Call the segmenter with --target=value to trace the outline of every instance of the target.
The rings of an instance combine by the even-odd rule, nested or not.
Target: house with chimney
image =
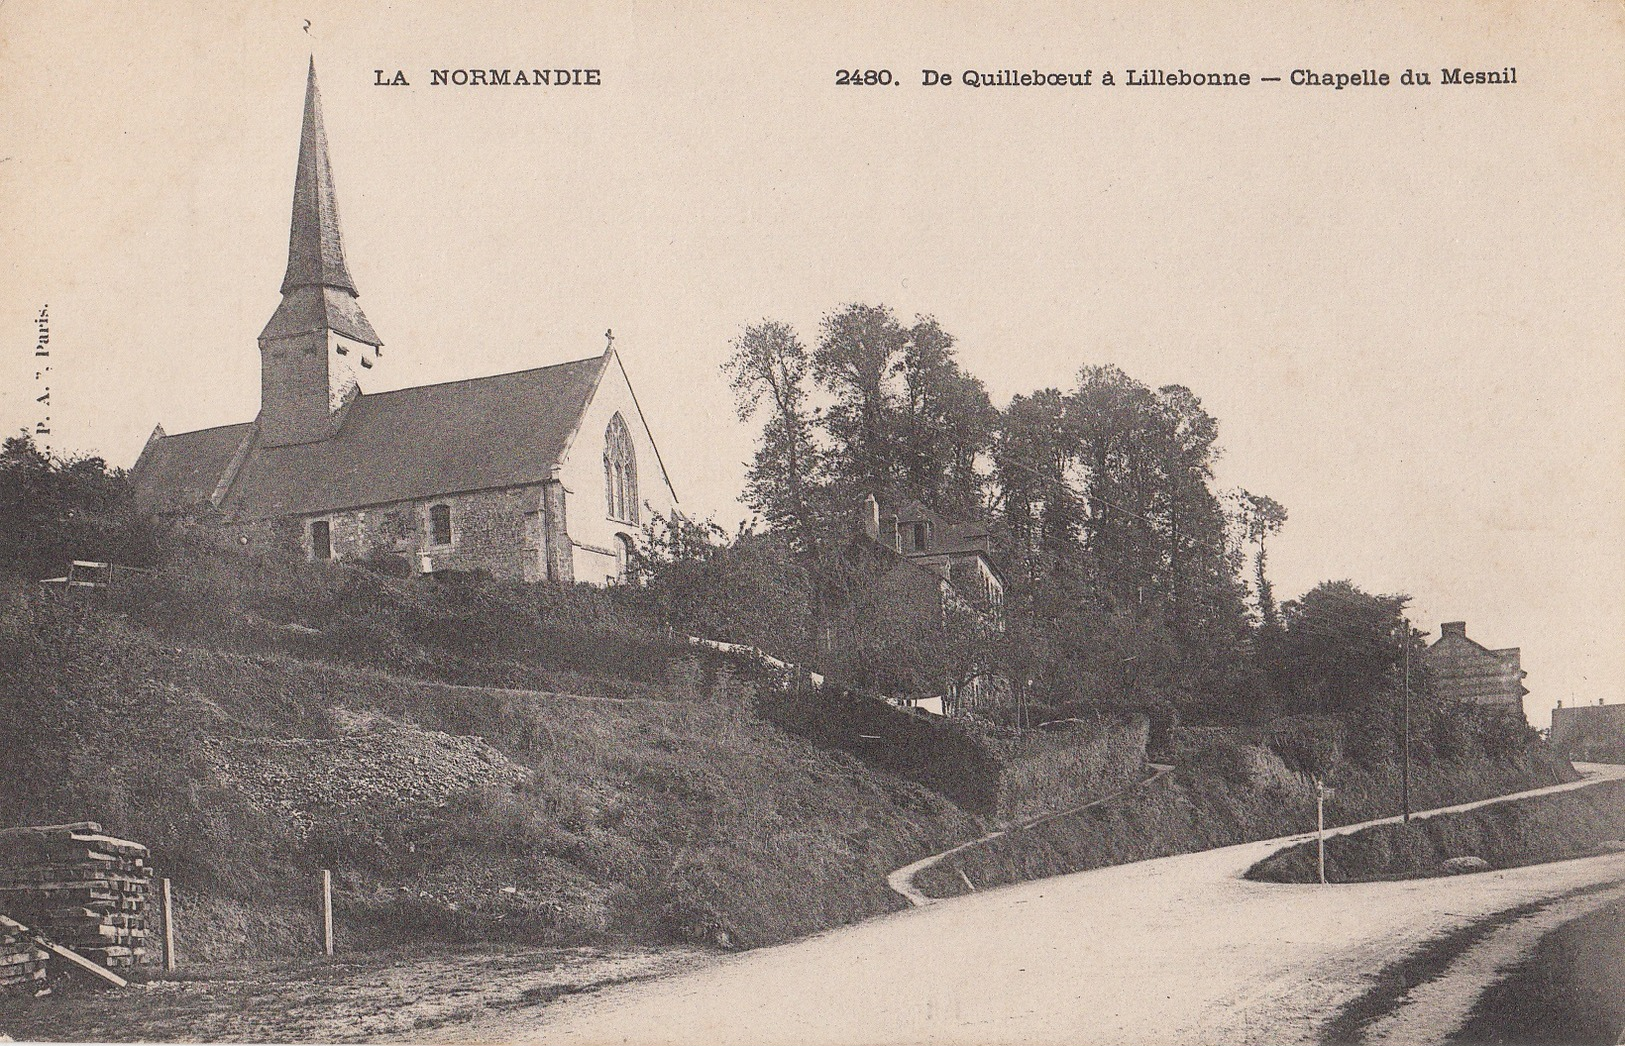
[[[1524,717],[1523,697],[1529,692],[1522,683],[1527,674],[1520,667],[1520,648],[1490,649],[1468,638],[1464,621],[1442,623],[1440,638],[1425,651],[1425,663],[1439,696],[1464,702],[1502,709]]]
[[[892,581],[908,589],[917,589],[934,612],[943,605],[959,606],[996,618],[1004,603],[1004,580],[992,557],[991,538],[987,527],[950,520],[913,499],[896,505],[884,504],[871,493],[864,502],[864,530],[869,541],[895,553],[896,561],[888,574]]]
[[[861,566],[872,590],[863,593],[864,613],[885,615],[887,624],[905,633],[947,626],[949,630],[986,636],[1003,628],[1004,579],[993,558],[991,536],[985,526],[952,520],[913,500],[892,504],[870,494],[861,507],[861,529],[849,549],[849,559]],[[1009,685],[980,660],[965,663],[961,678],[943,680],[935,691],[893,695],[893,703],[941,714],[967,712],[1007,691]]]
[[[652,512],[672,515],[678,499],[610,333],[602,353],[516,372],[389,391],[364,391],[387,366],[382,340],[364,314],[346,260],[313,60],[307,78],[286,269],[279,304],[258,337],[261,375],[259,415],[243,423],[172,434],[156,426],[131,474],[138,503],[156,515],[209,521],[244,546],[292,548],[317,561],[397,557],[416,573],[479,572],[512,580],[609,583],[625,576],[637,536]]]

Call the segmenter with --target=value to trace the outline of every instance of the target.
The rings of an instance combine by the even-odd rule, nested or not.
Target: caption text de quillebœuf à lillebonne
[[[1121,69],[1046,69],[1019,65],[956,69],[921,68],[917,77],[879,66],[832,69],[835,87],[964,87],[969,88],[1018,87],[1240,88],[1275,84],[1335,90],[1398,87],[1514,86],[1519,83],[1516,65],[1487,68],[1444,66],[1393,71],[1375,68],[1343,69],[1296,68],[1273,75],[1252,70],[1125,67]],[[425,84],[433,88],[528,87],[552,88],[599,87],[607,83],[604,70],[594,67],[434,68],[408,76],[404,70],[374,69],[373,86],[408,87]]]

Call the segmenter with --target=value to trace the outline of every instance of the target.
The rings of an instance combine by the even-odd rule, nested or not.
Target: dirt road
[[[1450,878],[1330,886],[1261,884],[1240,879],[1243,870],[1271,851],[1307,838],[1292,837],[1086,872],[987,892],[904,912],[781,947],[746,953],[689,973],[437,1030],[439,1041],[710,1043],[940,1043],[1309,1042],[1341,1007],[1371,987],[1371,974],[1407,955],[1425,941],[1498,912],[1590,885],[1625,880],[1625,853]],[[1625,775],[1625,767],[1586,766],[1587,780],[1554,791]]]

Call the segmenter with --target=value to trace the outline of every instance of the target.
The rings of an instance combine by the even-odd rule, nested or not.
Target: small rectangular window
[[[443,546],[452,544],[452,533],[451,510],[449,505],[441,504],[430,507],[430,518],[431,540],[433,545]]]
[[[310,524],[310,533],[312,558],[319,561],[332,559],[331,532],[330,523],[325,520],[316,520]]]
[[[925,551],[928,541],[928,531],[926,523],[917,523],[913,525],[913,537],[914,549],[917,551]]]

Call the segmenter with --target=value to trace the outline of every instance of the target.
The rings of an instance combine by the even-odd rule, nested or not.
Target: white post
[[[174,941],[171,881],[168,877],[161,879],[161,902],[164,936],[165,968],[167,972],[174,972],[177,966]]]
[[[1316,781],[1317,805],[1317,846],[1319,883],[1326,885],[1325,862],[1324,789],[1323,783],[1318,777]]]
[[[322,908],[324,931],[324,942],[325,954],[331,957],[334,953],[334,944],[331,891],[331,870],[322,869]]]

